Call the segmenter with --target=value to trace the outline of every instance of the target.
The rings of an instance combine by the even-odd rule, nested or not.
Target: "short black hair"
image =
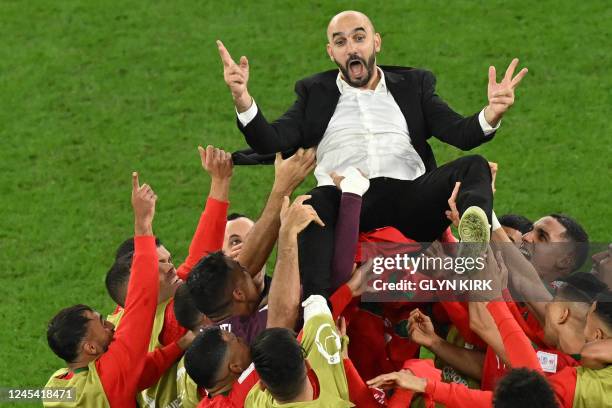
[[[595,307],[594,312],[608,327],[609,330],[612,331],[612,290],[606,290],[598,295],[596,299],[597,302]]]
[[[553,390],[548,382],[541,374],[536,371],[524,368],[517,369],[513,369],[499,381],[494,392],[493,405],[496,408],[536,407],[541,408],[559,408]]]
[[[232,213],[230,213],[227,217],[227,221],[232,221],[239,218],[245,218],[250,219],[249,217],[243,214],[234,212]]]
[[[501,216],[498,220],[501,225],[520,231],[523,235],[529,232],[533,229],[533,222],[524,216],[516,214],[506,214]]]
[[[115,258],[116,259],[117,259],[129,253],[133,253],[135,249],[134,241],[134,237],[130,237],[123,241],[118,247],[116,251]],[[155,238],[156,247],[158,247],[162,244],[158,237]]]
[[[564,235],[569,241],[574,243],[575,251],[574,261],[572,271],[578,270],[584,263],[588,255],[588,250],[589,236],[582,226],[574,219],[562,214],[554,213],[549,215],[557,220],[566,230]]]
[[[251,346],[251,352],[252,360],[261,380],[273,396],[279,402],[291,401],[300,393],[307,374],[304,359],[304,350],[298,342],[294,332],[285,328],[267,328],[256,337]]]
[[[105,285],[108,293],[115,303],[123,307],[125,305],[125,301],[127,294],[127,288],[129,281],[134,253],[133,251],[125,254],[115,260],[115,261],[107,273],[105,280]]]
[[[182,285],[177,288],[174,297],[173,307],[174,309],[174,313],[179,324],[184,327],[192,331],[197,329],[200,324],[203,315],[197,308],[191,297],[189,289],[186,285]]]
[[[213,388],[217,381],[218,373],[227,352],[228,347],[222,336],[222,330],[217,326],[212,326],[203,330],[194,340],[192,344],[185,353],[185,368],[189,376],[201,387],[208,389]]]
[[[232,259],[227,257],[220,250],[207,256],[199,261],[189,274],[187,281],[188,288],[195,305],[200,312],[213,319],[224,312],[231,305],[231,293],[233,289],[232,284],[232,270],[227,261]]]
[[[607,285],[599,280],[596,276],[590,273],[580,272],[572,274],[565,278],[560,280],[560,285],[557,290],[555,296],[555,300],[560,300],[564,301],[585,303],[589,305],[594,301],[598,294],[606,290],[607,289]]]
[[[85,315],[85,311],[93,311],[88,305],[79,304],[61,310],[50,320],[47,330],[47,337],[48,345],[57,356],[69,363],[74,362],[77,358],[79,354],[79,346],[86,334],[89,320]]]

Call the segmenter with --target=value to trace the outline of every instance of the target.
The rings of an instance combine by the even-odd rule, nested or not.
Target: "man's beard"
[[[375,64],[376,54],[377,53],[373,52],[367,61],[360,57],[355,55],[351,55],[344,66],[334,59],[334,61],[338,66],[345,80],[350,86],[355,87],[362,87],[366,85],[370,80],[374,72]],[[350,75],[350,65],[352,61],[358,61],[362,64],[365,69],[366,73],[362,78],[357,80],[353,80]]]

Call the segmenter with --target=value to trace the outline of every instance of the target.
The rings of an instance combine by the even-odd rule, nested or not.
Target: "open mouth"
[[[183,282],[179,277],[175,275],[173,279],[170,282],[171,286],[175,286],[177,287],[183,284]]]
[[[353,60],[349,62],[348,66],[351,76],[358,79],[363,77],[364,76],[366,71],[365,68],[364,64],[359,60]]]
[[[526,259],[529,260],[531,259],[531,254],[527,248],[526,249],[525,245],[521,245],[519,249],[519,250]]]

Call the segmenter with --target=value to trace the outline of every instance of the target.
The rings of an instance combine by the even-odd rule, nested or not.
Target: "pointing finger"
[[[217,44],[220,55],[223,63],[225,67],[228,67],[235,64],[228,51],[220,40],[217,40]]]
[[[139,188],[139,181],[138,174],[137,172],[133,172],[132,175],[132,183],[133,191],[137,191]]]

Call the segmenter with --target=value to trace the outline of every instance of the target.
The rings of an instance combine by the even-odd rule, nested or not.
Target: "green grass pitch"
[[[292,103],[294,80],[333,67],[325,53],[325,27],[331,15],[351,7],[368,13],[384,39],[378,63],[428,68],[438,76],[438,93],[458,111],[469,115],[486,105],[487,68],[491,64],[503,71],[514,55],[530,70],[518,89],[515,104],[494,140],[474,151],[499,164],[496,213],[517,212],[533,218],[559,210],[583,222],[594,241],[607,242],[610,237],[611,122],[610,27],[612,12],[607,1],[470,1],[302,2],[261,0],[256,2],[130,1],[1,1],[0,5],[0,140],[2,144],[0,214],[0,386],[42,386],[52,372],[63,364],[47,348],[45,333],[47,320],[62,307],[83,302],[105,313],[113,309],[102,282],[117,244],[132,233],[132,212],[129,204],[131,171],[136,170],[160,195],[154,228],[179,261],[183,259],[208,190],[208,179],[201,168],[195,146],[209,144],[232,150],[246,145],[236,127],[231,97],[224,83],[215,40],[222,39],[234,56],[248,55],[251,68],[250,91],[270,119],[278,116]],[[235,169],[231,209],[256,216],[262,207],[273,176],[272,167]],[[450,161],[463,153],[435,141],[434,148],[439,163]],[[311,177],[300,192],[315,185]]]

